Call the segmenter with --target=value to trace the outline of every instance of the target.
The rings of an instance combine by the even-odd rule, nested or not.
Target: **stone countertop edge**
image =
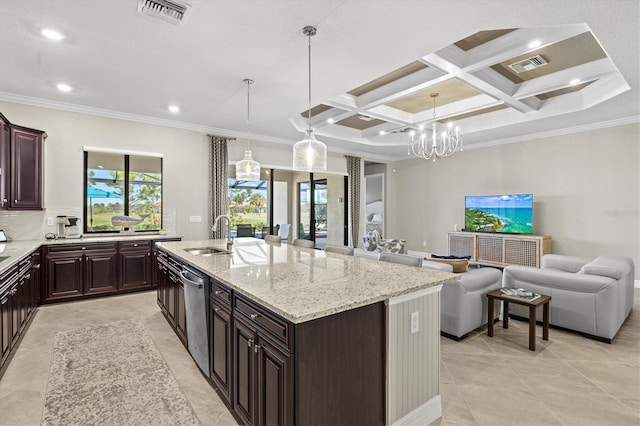
[[[88,243],[136,240],[147,240],[173,238],[183,238],[179,235],[162,235],[156,234],[134,235],[116,235],[108,236],[90,236],[74,239],[49,239],[14,241],[4,243],[0,243],[0,247],[4,247],[0,253],[0,257],[5,256],[10,256],[0,263],[0,274],[2,273],[17,263],[30,253],[42,246],[47,245],[77,244]]]
[[[275,257],[286,258],[285,262],[265,262],[261,265],[249,265],[237,266],[235,276],[229,266],[241,257],[234,250],[232,263],[228,255],[217,255],[208,257],[194,256],[183,249],[190,248],[207,247],[226,248],[226,240],[207,240],[158,243],[159,249],[175,256],[179,259],[295,324],[304,322],[357,308],[440,285],[446,282],[460,279],[460,275],[424,268],[416,268],[367,258],[348,256],[284,244],[271,244],[259,239],[243,238],[243,245],[234,245],[233,250],[240,248],[273,247]],[[322,267],[329,257],[349,263],[350,275],[342,275],[334,269]],[[314,268],[312,259],[320,260],[314,277],[315,281],[299,287],[290,284],[301,278],[309,267]],[[257,285],[260,279],[265,282],[277,281],[267,287],[281,286],[275,289]],[[361,286],[353,286],[353,279],[368,278]],[[296,252],[310,256],[302,261],[295,261]],[[382,272],[386,273],[386,282],[374,279]],[[424,279],[413,280],[409,277],[419,277]],[[300,274],[302,265],[306,270]]]

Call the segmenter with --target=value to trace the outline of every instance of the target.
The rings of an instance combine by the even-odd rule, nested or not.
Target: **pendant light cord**
[[[247,150],[250,150],[250,142],[249,144],[250,136],[250,86],[253,82],[253,80],[251,79],[246,79],[242,80],[247,84],[247,125],[246,123],[247,129]]]
[[[312,129],[311,128],[311,37],[313,33],[309,32],[308,37],[308,91],[308,103],[309,107],[308,112],[308,129],[309,133]]]
[[[250,90],[251,80],[248,80],[247,83],[247,149],[249,150],[250,127]]]

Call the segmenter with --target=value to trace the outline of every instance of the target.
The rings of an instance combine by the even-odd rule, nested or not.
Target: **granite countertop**
[[[106,235],[88,236],[76,239],[44,239],[36,240],[14,241],[4,243],[0,243],[0,258],[9,257],[0,261],[0,274],[18,262],[36,249],[43,245],[77,244],[103,242],[160,239],[181,237],[178,235],[167,235],[151,234],[131,235],[112,234]]]
[[[367,305],[442,284],[447,281],[459,279],[457,275],[430,269],[405,266],[361,257],[348,256],[284,244],[280,245],[253,238],[236,238],[231,254],[208,256],[192,255],[183,249],[202,247],[215,247],[226,250],[226,240],[210,240],[157,243],[160,248],[202,271],[294,323],[299,323]]]

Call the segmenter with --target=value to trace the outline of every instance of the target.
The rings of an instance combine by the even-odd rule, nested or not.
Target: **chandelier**
[[[451,155],[460,147],[460,151],[463,151],[462,138],[459,133],[459,127],[453,128],[453,122],[448,122],[446,131],[443,131],[439,137],[437,131],[435,106],[438,93],[431,93],[430,96],[433,100],[433,117],[431,133],[432,133],[430,141],[424,125],[420,126],[417,133],[415,129],[409,132],[410,139],[408,151],[408,156],[412,153],[417,157],[428,160],[433,158],[434,163],[437,158],[447,157]]]
[[[243,81],[247,86],[247,149],[245,150],[244,157],[242,160],[236,162],[236,180],[255,181],[260,181],[260,164],[253,159],[249,144],[250,134],[250,85],[253,84],[253,80],[249,79],[244,79]]]
[[[308,127],[306,131],[303,140],[295,143],[293,147],[293,169],[297,171],[305,171],[309,172],[326,171],[327,163],[327,148],[325,144],[317,140],[314,135],[311,126],[311,37],[315,35],[317,31],[315,27],[311,26],[305,26],[302,33],[308,37],[309,78],[308,95],[309,104],[308,117]]]

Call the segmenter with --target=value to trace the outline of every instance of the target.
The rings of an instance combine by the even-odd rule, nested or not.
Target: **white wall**
[[[13,236],[17,239],[31,239],[42,238],[45,232],[55,232],[54,227],[46,227],[46,217],[58,214],[69,214],[82,215],[83,197],[83,146],[101,147],[135,151],[163,153],[164,188],[163,193],[164,227],[188,240],[208,238],[208,139],[206,133],[161,126],[7,102],[0,102],[0,111],[13,123],[46,131],[48,135],[45,145],[45,212],[0,212],[0,225],[15,231]],[[255,158],[265,166],[286,169],[292,166],[292,147],[281,144],[252,143],[251,148]],[[329,170],[333,173],[346,174],[346,161],[342,155],[330,155],[328,159]],[[232,141],[229,145],[229,159],[232,164],[243,157],[246,142]],[[189,216],[200,216],[203,222],[197,223],[189,222]]]
[[[552,236],[552,253],[591,257],[603,254],[616,254],[630,256],[636,264],[636,279],[640,275],[640,124],[628,125],[461,152],[435,162],[415,159],[388,164],[387,195],[389,237],[406,238],[410,249],[438,253],[447,252],[447,231],[453,230],[455,224],[462,228],[464,224],[464,195],[485,195],[509,193],[534,193],[534,233]]]

